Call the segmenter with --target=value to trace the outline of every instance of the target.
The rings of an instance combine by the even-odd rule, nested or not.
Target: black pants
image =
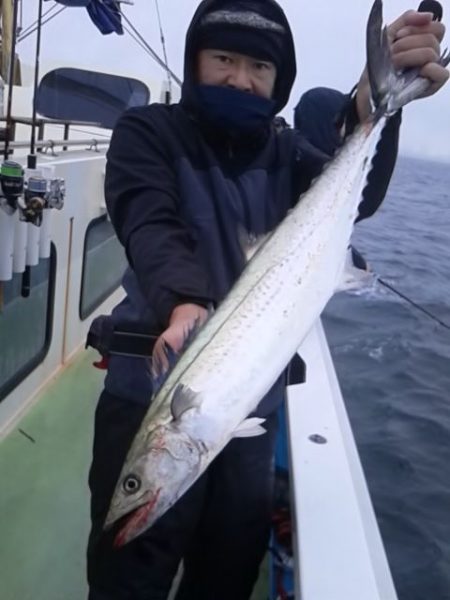
[[[91,512],[92,526],[88,547],[88,578],[90,589],[89,600],[166,600],[181,559],[184,559],[184,574],[176,600],[248,600],[258,576],[259,567],[268,546],[272,503],[273,481],[273,459],[278,416],[274,413],[266,421],[267,434],[257,437],[232,440],[203,475],[179,501],[148,531],[119,550],[112,549],[113,532],[103,533],[102,527],[113,491],[128,449],[146,411],[147,406],[130,402],[103,392],[97,407],[93,459],[89,479],[91,494]]]

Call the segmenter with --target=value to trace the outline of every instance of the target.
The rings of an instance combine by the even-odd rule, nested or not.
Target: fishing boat
[[[2,54],[1,65],[3,105],[0,222],[0,431],[1,595],[3,600],[79,600],[86,596],[84,557],[89,526],[87,476],[90,461],[95,407],[104,373],[92,366],[99,359],[93,351],[85,349],[86,335],[95,316],[108,313],[123,295],[120,284],[126,261],[107,216],[103,195],[105,157],[113,125],[123,109],[153,101],[172,102],[177,100],[176,79],[166,80],[167,60],[159,59],[164,71],[160,81],[88,70],[76,65],[35,63],[30,70],[20,63],[20,52],[16,54],[16,43],[24,33],[20,26],[21,0],[2,0]],[[319,320],[303,344],[290,375],[283,432],[280,436],[277,458],[277,504],[271,548],[253,600],[287,600],[395,600],[396,593],[324,331]],[[101,28],[116,27],[119,16],[107,8],[115,4],[96,0],[61,0],[58,6],[102,9],[96,23]],[[37,56],[45,14],[40,0],[37,27]]]

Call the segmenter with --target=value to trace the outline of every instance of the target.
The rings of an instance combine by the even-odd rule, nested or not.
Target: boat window
[[[44,360],[50,345],[52,332],[54,294],[56,267],[56,249],[52,243],[50,259],[41,259],[38,266],[29,268],[29,297],[23,297],[24,283],[26,276],[19,274],[15,274],[12,281],[2,283],[2,310],[0,310],[0,401],[4,398]]]
[[[92,221],[87,229],[85,239],[80,304],[80,319],[85,320],[113,292],[119,287],[127,264],[124,250],[118,240],[110,222],[105,215]]]
[[[147,86],[142,82],[132,78],[72,68],[60,68],[49,72],[42,78],[37,92],[36,101],[37,112],[42,116],[58,120],[88,122],[104,128],[112,129],[120,116],[127,108],[146,105],[150,102],[150,92]]]

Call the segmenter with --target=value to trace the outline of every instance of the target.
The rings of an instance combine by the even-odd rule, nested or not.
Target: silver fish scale
[[[291,278],[290,270],[298,266],[302,252],[311,247],[310,238],[316,236],[314,251],[309,250],[306,256],[302,256],[303,269],[295,279],[298,286],[304,285],[305,280],[312,274],[317,273],[318,256],[323,252],[322,241],[330,236],[320,226],[332,216],[330,229],[335,228],[335,221],[343,216],[339,208],[349,195],[354,195],[355,172],[360,168],[362,180],[365,155],[361,152],[369,140],[377,135],[373,132],[369,137],[361,130],[347,144],[291,212],[250,261],[238,282],[217,311],[204,326],[183,355],[154,399],[130,453],[131,458],[134,453],[133,449],[140,446],[144,435],[147,439],[153,429],[161,424],[168,424],[172,421],[171,400],[176,386],[182,382],[196,392],[202,392],[202,380],[209,381],[211,388],[216,388],[221,377],[230,378],[240,381],[239,372],[247,370],[254,376],[247,363],[253,349],[255,336],[262,336],[257,323],[261,322],[266,330],[274,323],[273,315],[276,302],[281,302],[286,293],[285,281]],[[292,299],[281,311],[283,322],[288,321],[296,303]],[[347,218],[348,239],[350,235],[357,205],[356,198]],[[302,340],[297,333],[294,343],[284,345],[291,357]],[[266,356],[254,361],[255,365],[269,364],[272,357]],[[245,402],[242,410],[248,414],[255,409],[254,399],[249,398],[252,405],[249,411]],[[271,354],[275,345],[281,345],[282,339],[276,338],[269,345]],[[243,389],[249,385],[248,378],[244,377],[245,381],[237,384],[236,388]],[[329,298],[333,292],[335,281],[330,284]],[[277,379],[277,374],[270,377],[271,382]],[[228,346],[233,339],[233,347]],[[230,393],[230,401],[235,396]],[[331,255],[330,260],[337,259]]]
[[[256,408],[257,403],[279,375],[307,332],[301,330],[304,316],[302,302],[314,303],[313,310],[317,318],[334,291],[346,246],[349,240],[360,194],[366,175],[364,148],[372,149],[372,141],[381,127],[381,123],[369,137],[363,131],[355,136],[279,227],[250,262],[226,301],[212,317],[174,371],[161,391],[166,405],[179,381],[200,395],[202,405],[198,415],[217,412],[217,406],[230,408],[238,404],[239,410],[233,416],[235,426]],[[322,268],[335,273],[332,281],[324,281],[320,292],[309,296],[303,290],[308,279],[317,278]],[[341,236],[339,251],[335,245],[333,230],[337,229],[340,220],[345,231]],[[259,385],[248,393],[248,402],[245,396],[256,376],[260,379]],[[325,265],[331,261],[336,263],[332,270]],[[353,200],[352,206],[345,208],[350,196]],[[157,410],[148,422],[150,427],[152,419],[159,416]],[[227,419],[229,415],[221,415],[220,419]],[[323,305],[317,304],[320,295]],[[324,295],[323,286],[328,290]]]

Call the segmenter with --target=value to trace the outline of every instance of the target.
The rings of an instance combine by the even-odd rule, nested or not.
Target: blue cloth
[[[106,35],[112,33],[123,35],[123,30],[121,20],[119,4],[113,0],[91,0],[87,7],[89,15],[94,23],[102,33]]]
[[[116,33],[123,36],[123,30],[121,22],[120,9],[118,2],[114,0],[54,0],[57,2],[65,6],[72,7],[86,7],[90,17],[102,34]]]
[[[275,106],[275,101],[270,99],[229,87],[210,85],[197,85],[199,104],[204,120],[218,129],[230,131],[243,131],[259,129],[269,121]]]

